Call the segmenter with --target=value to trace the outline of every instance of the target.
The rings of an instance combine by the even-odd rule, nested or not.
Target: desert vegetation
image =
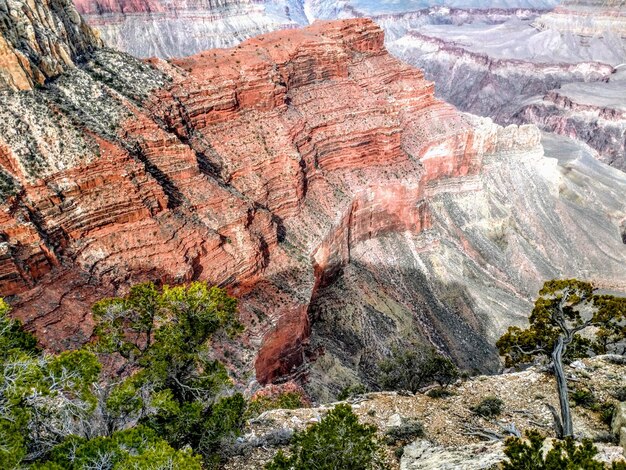
[[[95,468],[101,469],[214,468],[223,460],[231,443],[241,433],[246,417],[273,407],[306,406],[298,393],[275,394],[248,402],[236,391],[224,365],[214,357],[211,342],[219,338],[237,335],[243,329],[237,320],[237,302],[223,290],[198,281],[185,286],[159,288],[151,283],[135,285],[127,296],[102,300],[94,305],[93,312],[97,323],[95,342],[77,350],[52,355],[40,349],[34,337],[22,329],[19,322],[9,317],[9,307],[4,301],[0,302],[0,468],[72,469]]]
[[[386,468],[380,444],[376,436],[377,430],[374,426],[359,423],[357,416],[353,412],[349,405],[339,404],[334,408],[318,423],[312,425],[304,431],[295,435],[288,455],[281,451],[265,466],[266,470],[307,470],[311,469],[328,470],[369,470]]]
[[[433,350],[422,351],[417,348],[409,349],[402,349],[396,348],[391,351],[391,356],[379,364],[380,375],[379,381],[383,390],[407,391],[415,393],[427,385],[437,384],[441,387],[448,386],[459,378],[459,371],[451,360]]]
[[[616,349],[623,355],[626,335],[626,298],[597,293],[596,289],[589,283],[573,279],[568,280],[554,280],[546,282],[540,291],[533,310],[529,318],[530,326],[525,329],[512,327],[497,341],[497,346],[508,367],[531,363],[539,358],[548,360],[556,379],[561,414],[551,407],[557,436],[563,437],[573,436],[573,426],[569,401],[570,397],[567,380],[563,367],[564,361],[569,361],[594,354],[605,354]]]
[[[9,305],[0,299],[0,467],[46,469],[152,469],[169,468],[202,469],[218,468],[247,443],[240,439],[248,420],[263,420],[265,411],[277,408],[287,410],[310,406],[305,393],[295,384],[267,387],[248,398],[239,393],[215,347],[239,335],[243,328],[237,318],[237,301],[223,290],[198,281],[188,285],[158,287],[151,283],[135,285],[125,297],[103,299],[92,306],[96,324],[94,340],[80,349],[53,354],[40,349],[34,336],[24,330],[19,322],[11,318]],[[562,366],[575,359],[623,347],[625,299],[599,294],[589,284],[573,280],[548,282],[541,291],[526,330],[512,326],[497,343],[509,367],[549,360],[549,370],[556,375],[561,408],[560,415],[553,409],[558,439],[546,446],[546,437],[532,430],[524,435],[512,424],[497,421],[504,411],[506,396],[486,396],[466,405],[474,419],[458,432],[487,439],[506,439],[504,469],[605,468],[593,458],[598,452],[591,441],[575,442],[571,436],[571,405],[591,410],[609,425],[617,402],[626,395],[621,385],[599,397],[583,382],[570,389]],[[266,438],[268,446],[283,448],[267,464],[266,469],[385,469],[385,444],[401,457],[404,447],[424,435],[425,429],[420,419],[403,417],[385,429],[361,422],[348,404],[339,404],[314,423],[296,432],[284,428]],[[388,390],[424,392],[431,398],[455,397],[457,388],[449,386],[461,376],[452,361],[432,350],[394,349],[388,359],[379,364],[381,385]],[[343,398],[355,398],[367,391],[363,385],[346,388]],[[484,423],[497,425],[504,433],[486,430]],[[612,469],[623,470],[623,464],[615,463]],[[592,335],[579,334],[589,326]]]
[[[529,431],[524,438],[511,438],[507,439],[504,452],[508,459],[503,464],[503,470],[558,470],[562,469],[581,470],[603,470],[607,468],[604,463],[593,459],[599,451],[590,440],[584,439],[579,444],[571,437],[554,441],[551,447],[546,445],[546,438],[537,431]],[[610,470],[626,470],[626,462],[620,461],[611,463]]]
[[[503,409],[504,403],[500,398],[494,396],[490,396],[485,398],[479,403],[472,407],[471,406],[471,411],[480,416],[488,418],[494,417],[500,415]]]

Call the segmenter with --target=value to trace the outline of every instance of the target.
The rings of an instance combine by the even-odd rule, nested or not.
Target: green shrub
[[[393,445],[399,442],[405,444],[414,440],[424,435],[424,429],[422,423],[415,419],[402,419],[402,423],[399,425],[390,427],[385,433],[387,445]]]
[[[423,386],[435,383],[445,387],[459,378],[459,371],[451,360],[439,354],[433,350],[422,352],[410,349],[402,350],[396,348],[392,352],[391,357],[379,363],[380,376],[379,380],[381,387],[385,390],[395,390],[399,391],[406,390],[416,394]]]
[[[99,377],[101,366],[94,354],[84,350],[68,351],[55,355],[44,354],[37,347],[33,336],[23,331],[20,323],[10,318],[8,305],[0,298],[0,468],[22,468],[24,463],[32,462],[41,456],[45,456],[53,447],[69,435],[83,430],[83,424],[89,420],[96,405],[96,397],[93,393],[93,388]]]
[[[23,330],[21,322],[10,318],[9,314],[11,309],[4,299],[0,298],[0,360],[4,361],[12,352],[19,351],[29,353],[35,353],[39,352],[36,338],[31,334]]]
[[[611,402],[606,402],[599,405],[599,410],[602,422],[606,425],[610,427],[612,422],[613,415],[617,406]]]
[[[220,288],[210,286],[203,282],[193,282],[186,286],[164,286],[161,290],[151,282],[133,286],[126,297],[105,299],[95,304],[93,310],[98,338],[96,346],[100,352],[118,354],[127,361],[127,366],[137,371],[113,390],[107,403],[115,419],[119,416],[120,424],[131,418],[153,429],[174,448],[189,446],[203,456],[205,467],[217,466],[222,458],[222,446],[236,437],[244,426],[246,403],[241,394],[218,398],[232,384],[224,365],[212,359],[210,338],[223,332],[232,336],[243,328],[237,319],[237,301]]]
[[[288,457],[281,450],[266,466],[266,470],[366,470],[383,468],[382,463],[381,447],[376,438],[376,427],[369,425],[361,424],[349,405],[340,404],[333,409],[318,423],[311,426],[305,431],[295,434]]]
[[[191,449],[175,450],[164,440],[158,437],[154,431],[142,426],[138,426],[127,430],[116,432],[110,437],[99,437],[88,439],[72,436],[53,450],[48,465],[56,465],[60,468],[68,470],[81,470],[91,468],[98,468],[116,470],[122,470],[130,468],[137,470],[148,470],[156,468],[164,468],[198,470],[202,469],[202,461],[200,456],[194,455]]]
[[[345,400],[349,398],[367,393],[367,388],[362,384],[358,384],[354,385],[348,386],[342,389],[337,398],[339,400]]]
[[[493,396],[489,396],[484,399],[479,403],[473,407],[469,408],[476,414],[484,417],[493,417],[497,416],[501,413],[503,409],[504,403],[500,398]]]
[[[573,390],[570,396],[571,400],[573,401],[576,406],[580,406],[584,408],[591,409],[596,405],[596,399],[594,395],[591,391],[583,389]]]
[[[625,402],[626,400],[626,386],[622,386],[622,387],[617,388],[613,391],[612,395],[613,395],[615,399],[621,402]]]
[[[432,398],[445,398],[454,395],[454,391],[453,393],[449,388],[443,387],[437,387],[432,389],[431,389],[425,394],[428,396]]]
[[[604,464],[592,458],[599,452],[590,440],[585,439],[580,443],[576,443],[571,437],[561,441],[555,441],[552,448],[544,456],[543,447],[545,437],[536,431],[527,431],[526,439],[514,438],[507,439],[504,452],[508,459],[503,464],[503,470],[604,470]],[[611,470],[622,470],[626,469],[624,462],[611,464]]]
[[[232,383],[224,366],[212,358],[210,340],[214,335],[234,334],[242,329],[236,318],[236,301],[223,290],[195,281],[187,286],[157,288],[153,283],[134,285],[126,297],[101,300],[93,308],[98,340],[96,345],[57,354],[45,354],[37,347],[35,338],[22,330],[20,323],[9,318],[9,306],[0,298],[0,468],[35,468],[42,470],[101,468],[112,470],[131,468],[135,469],[172,468],[208,469],[219,465],[227,447],[242,430],[247,403],[241,394],[227,395]],[[102,366],[92,348],[108,356],[107,363],[121,365],[113,377],[101,374]]]

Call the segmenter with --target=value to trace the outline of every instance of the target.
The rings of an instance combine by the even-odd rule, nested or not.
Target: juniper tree
[[[189,445],[203,456],[205,466],[210,467],[219,463],[222,443],[238,434],[243,425],[246,402],[241,394],[230,395],[232,383],[224,365],[214,358],[211,343],[219,334],[237,334],[243,328],[237,320],[237,301],[220,288],[208,286],[205,282],[194,282],[186,286],[157,288],[152,282],[133,286],[126,297],[101,300],[93,306],[97,338],[96,347],[100,352],[119,354],[127,366],[119,369],[119,373],[133,373],[111,391],[106,404],[109,419],[120,423],[139,422],[154,430],[174,447],[179,449]],[[120,429],[117,423],[112,429]]]
[[[24,331],[20,322],[11,318],[9,306],[0,297],[0,468],[21,468],[25,462],[32,462],[47,455],[53,447],[71,435],[87,435],[93,427],[90,421],[96,400],[92,391],[100,373],[100,366],[95,355],[85,350],[66,351],[56,355],[47,354],[38,348],[34,336]]]
[[[540,356],[550,361],[555,375],[560,407],[560,416],[553,410],[556,431],[559,437],[573,436],[573,427],[568,398],[568,386],[563,366],[564,360],[590,356],[595,353],[606,353],[617,348],[622,348],[617,351],[623,353],[623,343],[626,336],[626,298],[598,294],[592,284],[574,279],[547,281],[540,291],[529,319],[530,324],[528,328],[510,327],[496,344],[508,367],[531,362]]]

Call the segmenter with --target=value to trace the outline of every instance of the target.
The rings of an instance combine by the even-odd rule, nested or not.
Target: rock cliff
[[[158,57],[165,58],[189,56],[210,48],[232,46],[250,37],[277,29],[287,29],[308,25],[317,19],[325,20],[358,17],[375,17],[379,20],[404,19],[409,15],[433,19],[429,7],[439,8],[439,2],[428,0],[406,0],[402,2],[383,0],[374,1],[352,0],[339,2],[335,0],[102,0],[74,0],[77,9],[85,18],[87,22],[99,31],[107,44],[140,57]],[[555,5],[555,0],[499,0],[490,3],[489,11],[495,14],[513,9],[536,10],[538,14]],[[457,21],[464,21],[469,9],[473,14],[485,8],[478,0],[453,0],[445,3],[452,8]]]
[[[0,89],[29,90],[73,67],[76,61],[103,44],[85,23],[73,7],[71,0],[44,0],[36,1],[4,0],[0,5],[0,19],[2,26],[0,33]]]
[[[508,15],[485,12],[467,12],[464,22],[456,21],[454,11],[439,15],[439,21],[426,21],[411,16],[379,21],[391,33],[387,45],[392,53],[424,70],[428,78],[436,82],[439,96],[466,111],[492,117],[499,123],[533,123],[547,131],[569,136],[586,143],[597,151],[600,159],[622,169],[626,168],[626,155],[624,151],[625,123],[619,110],[625,103],[623,91],[626,83],[621,69],[626,57],[626,42],[622,33],[624,12],[620,2],[571,2],[571,8],[564,4],[550,13],[510,11]],[[552,100],[553,95],[566,96],[561,88],[569,89],[567,100]],[[565,107],[565,101],[579,105]]]
[[[63,348],[87,341],[93,331],[89,305],[103,296],[124,294],[131,284],[146,280],[173,283],[202,279],[225,286],[240,299],[241,318],[248,328],[240,341],[223,345],[242,382],[252,368],[261,383],[292,377],[305,380],[315,397],[331,397],[355,380],[375,384],[375,364],[394,346],[429,344],[454,358],[463,368],[492,371],[500,367],[492,343],[508,325],[525,321],[533,296],[545,278],[579,276],[614,289],[624,288],[626,255],[620,230],[626,220],[624,175],[598,164],[581,148],[547,140],[549,158],[545,158],[539,131],[533,125],[503,128],[486,119],[466,115],[434,97],[434,87],[420,72],[387,54],[382,30],[368,19],[317,23],[303,30],[276,32],[246,41],[236,48],[206,51],[185,59],[141,61],[107,49],[96,49],[43,86],[22,93],[8,88],[0,93],[0,293],[12,303],[16,315],[50,348]]]
[[[543,128],[585,142],[598,151],[600,159],[611,165],[626,171],[626,103],[623,98],[626,87],[626,80],[614,78],[600,89],[597,84],[591,83],[565,84],[558,90],[553,90],[540,97],[528,100],[512,117],[515,122],[532,122]],[[616,76],[626,77],[626,75],[618,73]]]
[[[626,4],[619,0],[566,0],[555,7],[553,11],[546,13],[535,20],[534,25],[541,30],[549,29],[572,33],[583,36],[592,37],[600,35],[614,35],[626,37]]]
[[[431,0],[382,1],[352,0],[339,2],[334,0],[225,1],[103,0],[75,0],[78,10],[100,31],[107,43],[142,57],[153,56],[166,57],[191,55],[209,47],[232,46],[246,38],[271,30],[307,25],[317,19],[372,17],[387,33],[387,45],[392,53],[425,71],[426,77],[437,84],[438,96],[465,111],[490,117],[500,124],[534,123],[544,130],[574,137],[595,149],[602,160],[623,169],[626,163],[623,145],[625,123],[595,119],[595,113],[574,113],[541,98],[565,85],[595,83],[588,87],[588,97],[612,95],[604,84],[616,81],[613,73],[626,62],[626,13],[623,2],[599,0],[571,0],[557,6],[553,0],[501,0],[490,2],[489,7],[473,0],[449,0],[444,8]],[[624,87],[624,79],[613,85]]]
[[[265,6],[263,1],[241,0],[197,0],[189,1],[153,0],[74,0],[76,8],[89,24],[98,29],[102,37],[108,45],[141,57],[157,56],[165,58],[191,55],[210,48],[232,46],[248,38],[277,29],[293,27],[298,24],[292,17],[289,8],[285,5],[274,10]]]

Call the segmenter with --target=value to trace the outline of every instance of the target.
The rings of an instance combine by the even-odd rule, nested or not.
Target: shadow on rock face
[[[308,310],[311,327],[307,381],[308,392],[317,400],[334,399],[343,387],[358,382],[363,383],[373,389],[377,389],[379,380],[378,363],[388,356],[392,347],[422,349],[431,347],[451,357],[462,370],[496,373],[500,365],[496,349],[487,339],[486,324],[476,313],[473,301],[465,286],[456,283],[445,285],[431,279],[419,270],[391,266],[378,266],[352,261],[315,293]]]

